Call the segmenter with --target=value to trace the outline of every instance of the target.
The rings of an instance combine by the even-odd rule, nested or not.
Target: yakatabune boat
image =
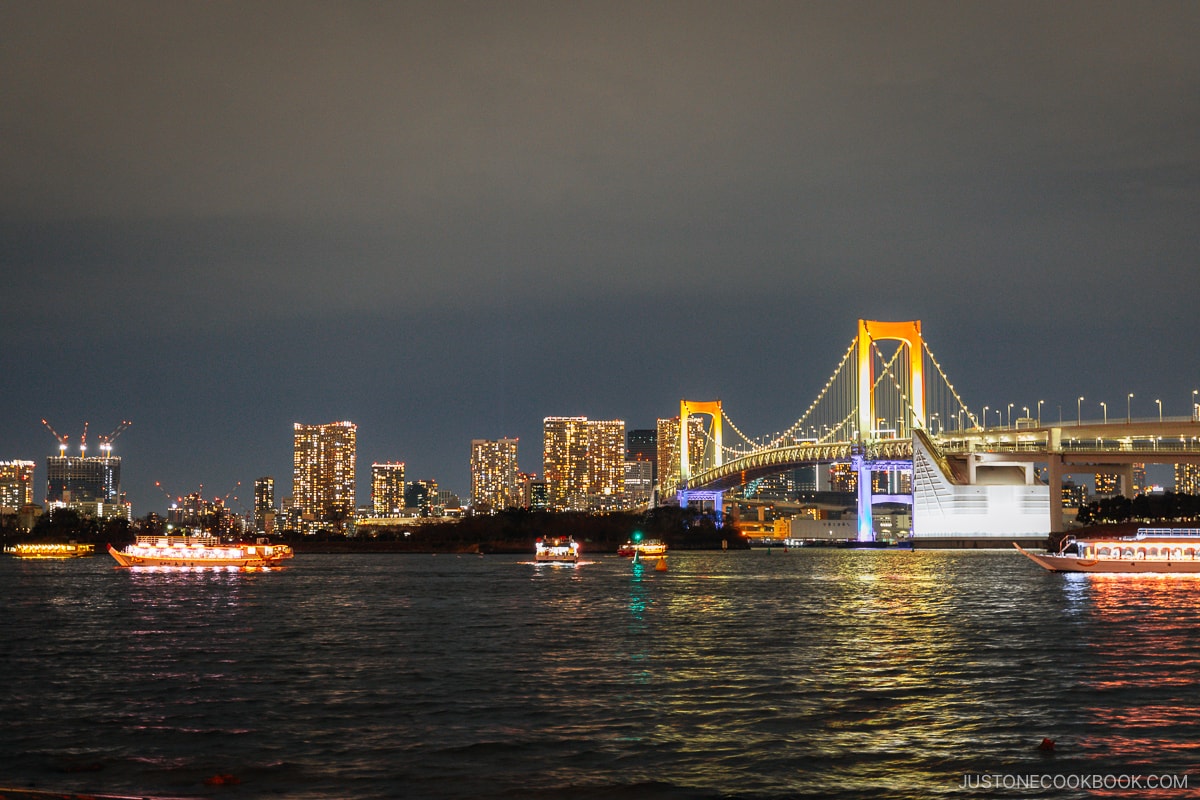
[[[119,551],[109,544],[108,551],[122,567],[209,567],[260,568],[275,565],[283,560],[292,558],[294,554],[290,546],[281,544],[251,543],[222,544],[213,536],[156,536],[137,536],[135,543]]]
[[[551,537],[536,540],[535,555],[535,561],[539,563],[578,563],[580,545],[571,537]]]
[[[1038,554],[1029,552],[1014,543],[1017,550],[1045,569],[1057,572],[1125,573],[1200,573],[1200,529],[1139,528],[1135,536],[1078,540],[1072,536],[1066,537],[1058,554]]]
[[[10,553],[18,558],[29,559],[62,559],[94,556],[94,545],[89,543],[51,544],[40,544],[22,543],[5,548],[5,552]]]

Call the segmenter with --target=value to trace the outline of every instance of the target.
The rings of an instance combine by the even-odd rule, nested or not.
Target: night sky
[[[368,503],[371,461],[404,460],[409,474],[467,495],[470,438],[519,437],[521,469],[541,472],[541,419],[552,414],[624,419],[631,429],[677,414],[679,399],[718,399],[741,430],[766,434],[789,426],[816,395],[856,333],[857,319],[921,319],[930,347],[972,407],[1045,404],[1043,414],[1100,416],[1101,399],[1115,412],[1134,391],[1133,416],[1184,415],[1200,379],[1196,323],[1200,242],[1200,5],[1195,2],[454,3],[153,2],[0,2],[0,342],[0,459],[34,459],[43,500],[46,457],[57,450],[42,417],[75,442],[86,420],[93,436],[133,420],[115,446],[135,516],[167,508],[158,480],[172,493],[238,494],[248,507],[254,478],[273,474],[281,497],[291,492],[291,424],[351,420],[359,424],[359,503]]]

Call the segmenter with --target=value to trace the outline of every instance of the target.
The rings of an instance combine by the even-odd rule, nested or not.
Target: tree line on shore
[[[673,549],[736,549],[748,546],[736,529],[694,509],[666,506],[640,513],[628,512],[604,513],[532,511],[513,509],[493,514],[474,515],[451,521],[415,524],[410,520],[397,520],[395,525],[361,528],[351,535],[325,528],[312,535],[287,530],[271,538],[291,544],[299,551],[363,551],[521,553],[532,552],[536,539],[572,535],[589,552],[612,552],[638,534],[647,539],[662,539]],[[144,527],[144,520],[133,523],[123,519],[102,520],[86,517],[71,509],[59,509],[40,516],[29,533],[20,532],[13,526],[0,526],[0,534],[6,542],[64,543],[69,541],[120,546],[132,542],[138,532],[161,532]]]
[[[1091,525],[1137,521],[1149,523],[1169,523],[1194,522],[1200,519],[1200,496],[1170,492],[1158,494],[1141,494],[1133,498],[1118,496],[1103,498],[1083,506],[1079,510],[1077,521],[1084,525]]]

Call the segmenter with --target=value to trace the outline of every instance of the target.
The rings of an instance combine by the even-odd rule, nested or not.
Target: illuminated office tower
[[[392,518],[402,516],[405,505],[405,464],[401,462],[372,463],[372,515],[377,518]]]
[[[273,476],[257,478],[254,484],[254,503],[253,508],[255,531],[260,534],[270,534],[275,532],[275,488]]]
[[[343,421],[320,425],[294,424],[294,456],[293,503],[301,515],[302,529],[306,532],[315,532],[324,522],[330,522],[339,529],[346,520],[352,521],[355,513],[356,427],[352,422]]]
[[[660,490],[671,490],[680,483],[680,417],[657,420],[657,473]],[[697,416],[689,416],[688,425],[688,446],[690,469],[693,474],[702,468],[706,442],[703,419]]]
[[[12,514],[18,513],[22,507],[33,504],[33,487],[35,462],[29,461],[5,461],[0,463],[0,512]]]
[[[547,509],[547,489],[545,480],[538,480],[536,473],[518,473],[518,488],[519,494],[518,507],[525,509],[543,511]]]
[[[479,511],[498,511],[518,506],[520,502],[518,487],[518,440],[513,437],[496,440],[474,439],[471,443],[470,471],[471,475],[471,506]]]
[[[653,482],[652,461],[639,459],[630,459],[625,462],[625,493],[630,503],[635,506],[640,506],[649,503],[653,495]]]
[[[1136,462],[1132,464],[1133,482],[1133,493],[1135,497],[1138,494],[1145,493],[1150,488],[1148,484],[1146,466],[1144,462]]]
[[[543,472],[547,487],[547,504],[552,510],[583,510],[619,505],[624,498],[625,422],[620,420],[589,420],[585,417],[546,417],[543,423]]]
[[[1094,477],[1095,494],[1102,496],[1112,496],[1118,493],[1118,473],[1105,473],[1097,472]]]
[[[858,475],[852,464],[848,462],[840,462],[829,465],[829,482],[831,491],[852,493],[857,491]]]
[[[1200,495],[1200,464],[1181,464],[1174,465],[1174,491],[1179,494]]]

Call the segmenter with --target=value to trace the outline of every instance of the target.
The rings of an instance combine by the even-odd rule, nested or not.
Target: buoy
[[[1048,738],[1044,738],[1038,747],[1038,750],[1044,752],[1053,752],[1055,748],[1055,741]]]
[[[656,565],[655,569],[660,572],[668,570],[667,562],[665,557],[660,557]]]

